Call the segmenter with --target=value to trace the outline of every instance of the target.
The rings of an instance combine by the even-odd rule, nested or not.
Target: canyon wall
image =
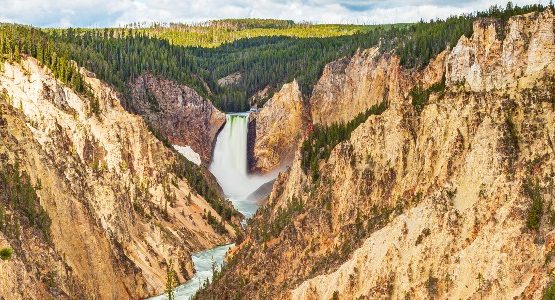
[[[302,167],[303,153],[297,150],[291,169],[278,177],[266,205],[261,207],[251,222],[245,239],[228,259],[228,264],[212,285],[200,292],[199,297],[290,298],[296,299],[411,298],[421,299],[436,298],[504,299],[513,298],[540,299],[555,266],[552,258],[555,172],[555,47],[553,12],[539,12],[510,18],[501,35],[495,21],[481,20],[475,23],[473,37],[462,37],[454,48],[445,50],[423,70],[404,70],[395,55],[381,54],[374,49],[358,51],[351,59],[343,59],[328,65],[310,100],[311,114],[315,125],[349,120],[374,105],[387,100],[388,106],[384,112],[370,116],[344,141],[335,146],[328,158],[319,162],[319,178],[314,178]],[[429,91],[425,103],[420,107],[413,105],[412,92],[416,88]]]
[[[444,73],[443,66],[447,51],[441,53],[429,63],[427,67],[422,70],[410,72],[401,68],[398,56],[381,53],[377,47],[372,49],[359,50],[350,58],[342,58],[326,65],[321,77],[316,84],[310,99],[310,112],[312,120],[315,125],[329,126],[334,123],[345,123],[351,121],[354,117],[372,107],[390,99],[395,99],[407,97],[407,93],[416,85],[427,88],[434,83],[440,81]]]
[[[251,143],[249,168],[251,172],[258,172],[265,173],[276,169],[284,164],[288,164],[292,160],[295,150],[299,144],[300,140],[308,122],[307,111],[297,81],[283,85],[279,92],[275,93],[272,98],[265,103],[264,107],[257,112],[250,114],[249,138]]]
[[[0,72],[0,140],[0,158],[3,192],[0,196],[5,211],[0,214],[0,248],[11,247],[14,251],[13,258],[0,262],[0,295],[9,299],[68,299],[85,298],[108,299],[136,299],[163,293],[170,258],[181,283],[194,273],[190,253],[233,241],[239,227],[237,213],[233,213],[230,221],[216,227],[206,216],[207,211],[219,221],[221,217],[213,207],[226,207],[228,213],[234,210],[215,191],[211,196],[202,190],[218,191],[218,187],[203,180],[202,169],[191,164],[154,137],[141,117],[130,114],[121,107],[119,94],[82,69],[87,84],[91,86],[94,96],[79,95],[59,82],[33,59],[27,58],[19,64],[5,62]],[[201,187],[198,182],[204,182],[207,186]]]
[[[132,110],[145,117],[150,124],[173,144],[181,146],[189,146],[201,156],[202,161],[206,164],[210,162],[214,143],[218,132],[225,122],[225,114],[216,109],[209,100],[202,97],[193,89],[170,80],[164,79],[145,72],[130,84],[131,90],[130,106]]]

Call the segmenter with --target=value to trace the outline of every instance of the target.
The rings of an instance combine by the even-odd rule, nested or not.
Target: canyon
[[[555,17],[551,9],[503,18],[476,18],[469,36],[462,35],[454,44],[446,45],[421,67],[407,67],[401,54],[384,49],[384,42],[325,63],[311,91],[298,78],[289,78],[275,89],[266,86],[251,96],[266,101],[249,112],[225,113],[213,105],[214,87],[201,79],[203,90],[150,71],[132,75],[124,84],[129,90],[119,90],[85,68],[77,67],[91,94],[78,93],[56,77],[55,72],[26,54],[20,61],[0,60],[0,248],[13,248],[13,257],[0,261],[0,299],[142,299],[163,294],[175,273],[177,299],[305,299],[541,299],[553,286],[555,242]],[[217,80],[220,95],[228,96],[226,88],[237,88],[249,73],[234,70]]]
[[[461,37],[456,46],[441,53],[421,70],[402,69],[397,56],[371,49],[359,50],[350,58],[344,58],[327,65],[310,98],[310,114],[314,124],[344,122],[379,103],[387,102],[387,109],[366,119],[345,140],[334,147],[328,159],[319,162],[319,178],[315,179],[302,166],[303,152],[297,148],[292,166],[278,177],[267,202],[252,219],[244,241],[233,250],[224,269],[205,290],[200,291],[198,298],[289,298],[293,299],[414,298],[540,298],[551,280],[553,243],[552,210],[555,157],[554,73],[555,69],[554,16],[550,9],[543,12],[511,17],[503,26],[494,20],[477,20],[471,37]],[[542,202],[543,216],[532,208]],[[424,104],[415,100],[424,97]]]

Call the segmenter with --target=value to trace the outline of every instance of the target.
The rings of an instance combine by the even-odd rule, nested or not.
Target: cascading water
[[[247,217],[251,217],[257,209],[259,204],[254,201],[248,199],[248,196],[258,189],[263,184],[274,179],[277,174],[259,175],[249,175],[247,172],[247,141],[249,113],[238,113],[226,115],[226,124],[218,136],[214,151],[212,164],[209,169],[217,179],[225,194],[232,202],[237,209]]]
[[[220,185],[228,197],[235,197],[243,193],[243,187],[235,182],[238,179],[244,179],[247,174],[247,159],[246,155],[247,151],[248,114],[228,114],[226,117],[226,123],[218,136],[214,150],[213,156],[213,160],[209,168],[210,172],[216,177]]]
[[[259,205],[251,196],[257,189],[277,176],[277,171],[263,176],[259,175],[249,175],[247,171],[247,141],[249,114],[245,113],[226,114],[226,124],[217,138],[212,161],[209,170],[216,178],[223,190],[225,195],[231,200],[237,210],[247,217],[252,217]],[[223,263],[225,252],[233,245],[225,245],[194,254],[193,261],[196,273],[193,278],[175,289],[175,300],[181,300],[190,299],[206,279],[211,279],[213,275],[213,267],[220,268]],[[166,298],[162,295],[151,299],[161,300]]]

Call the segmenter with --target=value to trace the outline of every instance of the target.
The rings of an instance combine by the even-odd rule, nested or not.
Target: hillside
[[[555,80],[555,18],[550,8],[543,11],[499,19],[483,18],[473,22],[472,35],[460,37],[456,43],[435,56],[424,69],[403,68],[402,56],[372,48],[358,51],[350,58],[338,60],[327,65],[308,102],[313,125],[302,130],[309,132],[297,150],[292,167],[277,178],[269,198],[249,223],[246,239],[228,256],[228,263],[214,281],[197,295],[198,299],[244,298],[301,299],[408,299],[482,299],[539,299],[552,291],[553,218],[555,150]]]
[[[0,79],[0,248],[14,250],[11,259],[0,261],[0,296],[11,299],[75,299],[80,298],[117,299],[136,299],[162,293],[166,282],[167,266],[171,258],[180,283],[193,275],[191,253],[231,242],[239,232],[239,215],[220,194],[219,189],[203,169],[195,166],[164,145],[151,133],[142,119],[125,111],[116,92],[84,69],[75,69],[87,90],[87,94],[79,93],[56,79],[50,69],[43,67],[37,60],[22,55],[17,62],[2,62]],[[206,217],[207,211],[222,223],[214,223]]]
[[[274,37],[278,36],[300,38],[315,38],[336,37],[367,32],[377,28],[386,28],[394,25],[364,25],[342,24],[314,24],[306,22],[297,23],[291,20],[265,19],[223,19],[189,24],[185,23],[147,23],[135,22],[118,27],[102,29],[78,28],[73,29],[78,33],[111,31],[114,35],[123,36],[135,33],[141,33],[153,38],[158,38],[169,41],[173,45],[191,47],[214,48],[243,39],[250,39],[260,37]],[[49,28],[45,31],[61,33],[64,29]],[[394,24],[400,26],[409,24]]]
[[[167,40],[155,38],[138,29],[117,30],[108,28],[100,30],[68,29],[62,30],[43,30],[31,27],[6,24],[0,26],[0,47],[3,54],[0,58],[17,61],[22,54],[30,55],[52,69],[57,78],[81,93],[87,93],[87,88],[70,63],[74,60],[78,65],[94,72],[99,79],[113,86],[120,94],[123,107],[130,112],[144,116],[151,130],[161,139],[180,146],[191,146],[203,159],[206,164],[209,160],[215,135],[223,120],[213,108],[228,112],[248,110],[253,103],[261,107],[286,83],[296,80],[304,100],[310,96],[327,63],[343,58],[347,59],[356,53],[357,49],[365,49],[379,45],[378,52],[382,54],[397,53],[402,66],[409,69],[420,68],[447,46],[454,46],[461,35],[469,36],[472,31],[472,21],[479,17],[495,16],[499,18],[500,26],[510,15],[540,10],[541,6],[528,6],[523,8],[515,7],[505,10],[493,8],[488,11],[431,22],[406,25],[375,26],[364,32],[348,35],[320,38],[294,38],[283,36],[270,36],[242,39],[213,48],[185,47],[171,44]],[[221,24],[208,27],[226,31],[235,25],[235,30],[250,29],[254,26],[263,26],[262,25],[237,25]],[[205,115],[205,110],[214,111],[210,116]],[[221,22],[235,24],[229,20]],[[173,109],[173,105],[178,105],[178,109]]]
[[[42,62],[53,51],[65,60],[72,60],[92,71],[101,79],[111,84],[124,95],[129,95],[130,83],[136,82],[137,78],[147,73],[170,80],[193,89],[201,96],[211,101],[214,106],[224,111],[245,111],[255,102],[260,107],[284,84],[295,79],[299,82],[302,94],[306,97],[310,95],[326,64],[339,58],[352,56],[359,48],[368,48],[380,45],[379,50],[383,53],[394,52],[398,54],[404,67],[411,68],[423,66],[448,45],[452,47],[461,35],[469,36],[472,31],[472,22],[479,17],[498,17],[502,23],[511,15],[540,10],[540,6],[535,5],[522,8],[514,7],[504,10],[495,7],[488,11],[424,23],[369,26],[346,35],[325,34],[300,38],[294,35],[265,33],[260,36],[251,36],[212,48],[181,46],[147,32],[156,30],[163,32],[172,28],[132,29],[83,29],[45,30],[24,26],[2,25],[0,32],[3,52],[16,56],[15,41],[21,42],[17,50],[37,58]],[[340,28],[359,28],[354,26],[296,24],[272,28],[260,28],[256,25],[242,26],[236,24],[234,29],[216,22],[215,25],[201,27],[225,34],[230,30],[262,30],[289,31],[297,28],[302,32],[308,33],[326,28],[335,28],[341,32]],[[218,83],[222,79],[235,73],[238,79],[223,85]],[[193,38],[188,29],[183,29],[182,37]]]
[[[235,20],[231,19],[227,20],[222,20],[212,21],[199,25],[191,25],[175,23],[164,26],[152,26],[141,30],[150,36],[161,38],[167,40],[174,45],[213,48],[242,39],[249,39],[259,37],[279,36],[301,38],[316,38],[335,37],[367,32],[379,26],[375,25],[356,25],[296,23],[292,21],[280,20],[240,19]]]
[[[384,51],[395,49],[402,53],[403,63],[412,66],[424,65],[432,54],[455,42],[460,35],[470,33],[473,15],[452,18],[433,24],[397,25],[373,26],[370,30],[349,35],[301,38],[271,35],[238,40],[215,48],[187,47],[173,45],[166,40],[152,37],[141,29],[120,30],[116,29],[90,30],[75,29],[59,30],[42,30],[23,26],[3,25],[1,32],[2,49],[10,55],[15,55],[15,40],[23,43],[17,50],[43,60],[43,52],[55,51],[57,56],[74,61],[92,71],[101,79],[111,84],[125,95],[129,94],[129,84],[145,73],[150,73],[188,86],[204,97],[211,100],[216,107],[225,111],[245,111],[255,102],[260,106],[284,84],[296,78],[304,95],[309,95],[325,64],[341,57],[351,55],[359,48],[366,48],[385,42]],[[219,85],[218,80],[235,73],[240,75],[239,80],[229,85]],[[267,94],[254,101],[253,96],[267,89]]]

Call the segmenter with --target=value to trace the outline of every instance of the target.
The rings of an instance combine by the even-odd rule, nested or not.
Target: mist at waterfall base
[[[247,173],[247,143],[248,125],[249,117],[248,113],[238,113],[226,115],[226,123],[217,138],[213,156],[213,160],[209,168],[210,172],[214,175],[222,188],[227,198],[229,198],[237,210],[242,213],[245,217],[250,218],[256,211],[259,205],[257,201],[249,196],[264,184],[274,179],[277,175],[277,171],[269,174],[261,175],[252,175]]]
[[[231,200],[236,209],[248,218],[253,216],[259,205],[257,197],[253,197],[253,193],[260,192],[259,188],[276,178],[278,171],[264,175],[250,175],[247,171],[247,155],[248,113],[226,114],[226,122],[217,139],[213,155],[213,160],[209,168],[210,172],[214,175],[222,188],[227,198]],[[175,289],[175,300],[186,300],[191,299],[206,280],[211,280],[213,275],[213,268],[219,270],[223,264],[226,251],[234,245],[230,244],[196,253],[192,256],[195,273],[192,278]],[[160,300],[167,299],[166,294],[151,298],[151,300]]]

